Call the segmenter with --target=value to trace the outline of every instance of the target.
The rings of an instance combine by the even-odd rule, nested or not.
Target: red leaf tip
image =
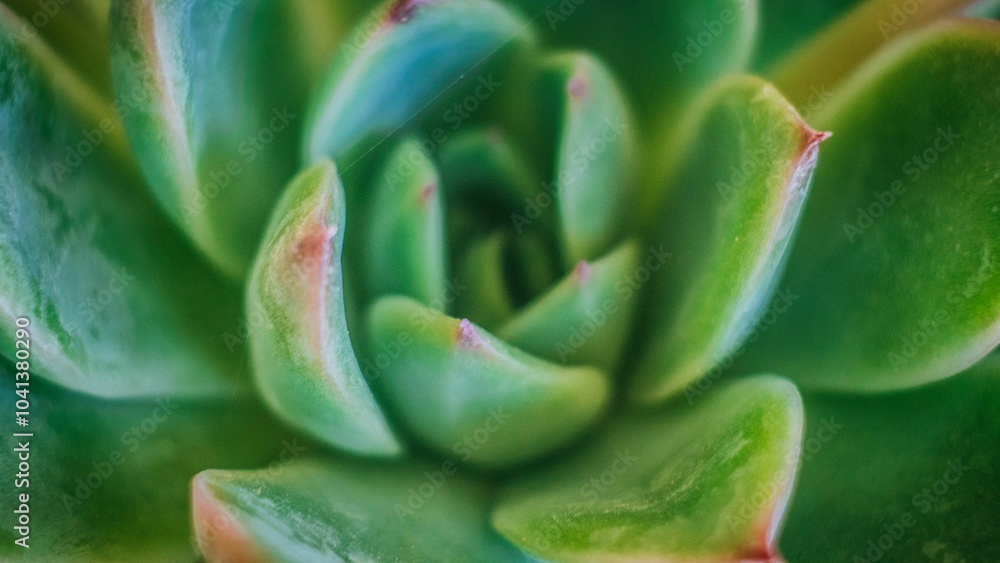
[[[423,5],[429,3],[431,0],[397,0],[390,5],[387,14],[387,20],[391,23],[403,23],[409,20],[417,9]]]
[[[428,203],[434,194],[437,188],[436,184],[433,182],[428,182],[422,189],[420,193],[420,200],[422,204]]]
[[[467,319],[463,319],[459,322],[456,334],[456,342],[460,347],[470,348],[478,346],[482,343],[482,338],[473,323]]]
[[[576,72],[567,83],[567,91],[571,99],[576,100],[580,100],[587,96],[589,89],[589,84],[586,78],[579,72]]]

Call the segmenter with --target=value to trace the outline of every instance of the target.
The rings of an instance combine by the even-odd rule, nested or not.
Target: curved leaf
[[[803,414],[801,399],[792,383],[768,376],[735,382],[717,390],[694,408],[675,404],[671,410],[631,414],[616,421],[576,456],[513,485],[501,498],[492,518],[495,527],[514,544],[548,561],[775,561],[775,540],[794,481],[800,452]]]
[[[285,420],[328,444],[366,455],[397,455],[401,450],[370,391],[357,361],[347,328],[341,266],[345,218],[344,194],[333,163],[324,159],[298,175],[287,188],[276,209],[249,281],[247,297],[248,316],[255,315],[261,320],[250,325],[250,344],[258,386],[267,403]]]
[[[749,60],[757,25],[758,0],[677,0],[666,2],[643,2],[516,0],[557,45],[593,52],[618,73],[635,104],[640,119],[638,125],[645,133],[658,133],[671,126],[701,89],[726,73],[742,70]]]
[[[858,5],[830,26],[776,64],[770,74],[777,87],[799,108],[824,107],[827,89],[834,90],[862,63],[886,44],[911,31],[956,14],[973,3],[973,0],[925,0],[921,2],[901,2],[897,0],[869,0]]]
[[[651,402],[671,394],[698,379],[735,351],[749,335],[773,292],[807,192],[820,143],[828,135],[811,130],[772,86],[757,78],[744,76],[724,80],[710,92],[682,131],[676,173],[670,183],[668,209],[658,241],[663,241],[659,251],[669,263],[661,275],[646,273],[653,285],[650,318],[652,334],[637,372],[633,398]]]
[[[34,0],[5,0],[4,4],[20,16],[23,20],[15,31],[23,39],[28,41],[39,35],[103,97],[110,97],[112,89],[110,67],[108,63],[108,12],[111,0],[84,0],[45,2]]]
[[[177,396],[205,396],[227,394],[241,388],[239,357],[226,349],[225,335],[238,329],[238,293],[215,277],[157,211],[125,154],[122,130],[110,109],[36,37],[22,42],[16,35],[20,24],[6,9],[0,6],[0,58],[3,62],[0,117],[0,266],[0,349],[12,355],[17,317],[25,316],[31,323],[33,369],[38,376],[79,391],[110,397],[146,396],[170,393]]]
[[[633,244],[627,244],[592,263],[580,262],[569,275],[507,321],[495,332],[500,339],[527,352],[557,363],[594,365],[609,371],[614,370],[629,338],[637,303],[636,281],[631,278],[639,267],[640,259],[637,247]]]
[[[760,21],[754,49],[754,68],[766,68],[782,56],[805,44],[813,37],[838,21],[850,9],[867,0],[815,0],[808,2],[801,2],[797,0],[760,0]]]
[[[195,556],[191,539],[187,484],[193,475],[208,467],[246,468],[301,455],[312,446],[282,430],[259,404],[248,398],[205,401],[190,401],[170,395],[140,400],[111,402],[56,389],[40,380],[22,378],[6,365],[0,365],[0,408],[13,417],[19,397],[14,391],[26,391],[29,404],[28,425],[3,434],[3,448],[9,453],[0,460],[0,470],[11,479],[0,493],[0,502],[9,507],[0,518],[0,556],[4,561],[79,562],[192,561]],[[25,548],[13,542],[22,537],[17,509],[27,504],[28,531]],[[22,454],[27,457],[28,470],[18,469]],[[233,439],[252,429],[252,439]]]
[[[915,561],[952,562],[992,561],[1000,559],[1000,545],[996,540],[996,508],[1000,497],[1000,364],[993,358],[967,372],[924,389],[874,398],[806,396],[808,419],[800,482],[790,508],[787,527],[781,544],[790,560],[827,561]]]
[[[209,562],[304,561],[427,561],[444,559],[464,562],[527,561],[525,557],[488,528],[485,489],[462,476],[454,464],[447,461],[438,466],[415,464],[389,466],[322,458],[289,464],[274,471],[207,471],[198,475],[191,486],[194,522],[200,548]]]
[[[326,156],[338,159],[365,139],[379,135],[387,136],[404,127],[446,92],[460,83],[463,76],[508,48],[516,48],[532,42],[529,26],[515,14],[490,0],[390,0],[378,12],[383,18],[378,27],[349,59],[336,61],[330,69],[324,84],[314,97],[309,114],[304,152],[307,162]]]
[[[368,219],[365,255],[366,290],[372,298],[388,294],[405,294],[429,305],[441,299],[445,288],[446,252],[445,229],[442,206],[441,182],[436,168],[417,140],[409,139],[402,142],[391,152],[383,166],[380,178],[374,187],[372,206]]]
[[[780,317],[736,366],[750,373],[767,366],[811,387],[849,391],[875,391],[912,386],[947,377],[967,367],[1000,342],[1000,276],[995,275],[1000,224],[1000,167],[995,156],[1000,150],[1000,28],[995,23],[969,22],[942,26],[908,39],[867,66],[845,87],[842,95],[820,119],[823,126],[835,132],[817,169],[813,190],[783,285],[799,296],[794,306]]]
[[[140,164],[163,208],[221,270],[234,279],[242,279],[248,270],[273,203],[295,169],[303,100],[300,91],[308,86],[308,58],[298,57],[300,37],[311,36],[295,26],[293,10],[306,8],[299,3],[256,0],[233,2],[158,2],[151,0],[123,0],[113,3],[110,28],[113,71],[119,106]],[[326,15],[321,6],[314,3],[311,26],[320,25]]]
[[[515,306],[505,281],[504,256],[509,242],[503,233],[499,232],[486,238],[473,242],[459,263],[458,275],[464,290],[456,296],[456,311],[463,316],[476,319],[478,325],[490,330],[501,323],[513,313]]]
[[[421,440],[439,450],[474,464],[493,468],[513,465],[536,457],[570,441],[592,425],[604,411],[609,398],[610,388],[606,375],[597,369],[586,367],[565,367],[547,363],[509,346],[466,320],[453,319],[401,296],[381,299],[373,306],[369,316],[369,330],[380,376],[377,380],[379,392],[395,414]]]
[[[566,262],[571,264],[583,260],[592,260],[609,251],[627,230],[627,219],[635,210],[633,205],[636,161],[633,125],[626,100],[609,72],[599,61],[588,55],[572,53],[554,56],[544,61],[542,66],[543,80],[557,88],[561,119],[557,126],[556,153],[552,195],[557,202]]]

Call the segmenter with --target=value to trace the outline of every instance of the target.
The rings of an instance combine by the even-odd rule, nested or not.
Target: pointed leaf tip
[[[275,210],[247,288],[247,317],[263,319],[249,326],[251,350],[258,386],[267,403],[285,420],[328,444],[362,454],[390,456],[400,454],[401,448],[370,391],[358,364],[348,331],[341,265],[345,216],[344,194],[333,163],[325,159],[298,175],[290,184]]]

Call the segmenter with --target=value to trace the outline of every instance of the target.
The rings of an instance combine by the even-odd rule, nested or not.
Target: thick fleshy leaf
[[[766,306],[779,275],[807,193],[820,142],[827,136],[810,129],[772,86],[757,78],[744,76],[724,80],[709,93],[680,134],[682,148],[675,151],[678,165],[670,184],[666,216],[661,219],[662,233],[656,238],[662,263],[670,261],[659,276],[653,268],[652,329],[647,352],[639,367],[632,397],[646,402],[666,397],[701,377],[735,351],[748,336]]]
[[[111,74],[108,59],[108,37],[107,22],[110,0],[68,0],[45,2],[34,0],[5,0],[4,4],[20,16],[23,20],[17,29],[17,34],[28,41],[39,35],[102,96],[111,97]]]
[[[903,2],[896,0],[869,0],[860,4],[777,63],[769,74],[778,88],[798,107],[804,110],[811,107],[822,108],[831,96],[827,91],[838,89],[842,81],[873,54],[889,42],[936,21],[957,14],[972,4],[975,0],[930,0]]]
[[[239,356],[226,351],[224,335],[238,328],[238,293],[218,279],[162,217],[148,197],[131,162],[127,158],[121,126],[110,109],[36,37],[27,39],[16,37],[21,23],[0,5],[0,91],[0,271],[0,350],[12,355],[17,318],[23,316],[31,322],[33,373],[74,390],[110,397],[166,394],[200,396],[229,393],[241,386]]]
[[[308,162],[326,156],[339,159],[360,143],[374,136],[388,136],[409,125],[416,126],[415,118],[449,90],[458,87],[465,76],[476,77],[472,71],[494,57],[532,41],[530,26],[515,13],[490,0],[390,0],[375,13],[382,15],[380,23],[349,59],[336,59],[323,85],[314,97],[309,115],[304,153]],[[353,162],[341,162],[341,166],[350,167]]]
[[[807,426],[800,481],[793,499],[781,545],[790,561],[832,562],[857,561],[926,561],[955,563],[1000,560],[1000,544],[996,541],[997,507],[1000,497],[1000,367],[995,356],[966,373],[926,388],[873,398],[806,396]]]
[[[640,266],[640,254],[635,244],[627,244],[592,263],[580,262],[569,275],[502,325],[497,331],[497,336],[506,342],[527,352],[557,363],[595,365],[612,372],[629,338],[637,303],[637,282],[631,278]]]
[[[798,0],[760,0],[759,28],[754,45],[754,68],[766,68],[781,56],[804,44],[808,44],[808,40],[831,25],[835,25],[838,20],[853,7],[867,0],[812,0],[808,2],[802,2]]]
[[[369,331],[375,356],[375,365],[380,369],[377,386],[388,407],[419,439],[436,449],[470,463],[493,468],[512,465],[536,457],[566,443],[590,427],[604,411],[609,398],[610,386],[605,373],[590,367],[566,367],[548,363],[509,346],[468,321],[451,318],[404,297],[388,297],[373,305],[369,318]]]
[[[811,387],[849,391],[875,391],[917,385],[952,375],[972,364],[1000,342],[1000,275],[996,275],[1000,220],[1000,113],[1000,28],[993,22],[952,23],[917,35],[876,59],[845,87],[842,97],[819,118],[822,126],[836,132],[825,148],[783,285],[799,297],[737,364],[741,371],[775,370]]]
[[[474,242],[468,249],[459,263],[458,278],[461,282],[463,290],[456,297],[455,311],[462,316],[476,319],[477,324],[491,331],[514,312],[515,305],[505,281],[504,254],[509,243],[504,233],[496,233],[488,237]]]
[[[570,264],[583,260],[592,260],[611,250],[626,230],[628,218],[635,214],[633,189],[636,179],[635,132],[626,100],[609,71],[591,55],[573,53],[557,55],[543,62],[542,81],[558,92],[560,122],[555,125],[558,131],[552,195],[558,206],[565,260]]]
[[[266,401],[282,418],[328,444],[365,455],[396,455],[401,450],[370,391],[357,361],[347,327],[341,265],[345,220],[344,190],[331,160],[322,160],[295,177],[279,201],[249,281],[247,298],[248,318],[261,319],[249,327],[254,370],[259,389]]]
[[[239,561],[244,563],[271,561],[295,563],[307,561],[457,561],[468,562],[525,561],[529,560],[489,528],[486,506],[488,490],[459,474],[461,470],[450,460],[437,465],[413,464],[387,466],[325,458],[292,463],[273,471],[205,471],[192,482],[192,503],[198,543],[209,563]]]
[[[661,411],[629,414],[616,421],[576,456],[513,485],[501,497],[492,519],[495,527],[517,546],[544,559],[556,561],[776,561],[775,540],[796,475],[801,445],[803,416],[801,400],[793,384],[775,377],[763,376],[721,386],[693,407],[676,403]]]
[[[541,232],[533,230],[511,237],[506,261],[508,285],[517,304],[526,304],[536,299],[557,282],[562,271],[558,262],[557,251],[552,240],[545,237]]]
[[[158,2],[151,0],[123,0],[113,3],[110,28],[113,71],[119,106],[137,157],[161,205],[218,267],[235,279],[242,279],[249,268],[274,201],[295,169],[304,102],[302,91],[309,86],[310,58],[301,56],[301,42],[319,34],[305,32],[294,11],[308,9],[312,28],[331,18],[324,4],[262,0],[231,2]],[[330,46],[322,44],[309,46],[314,53]]]
[[[386,160],[374,189],[372,207],[369,212],[367,237],[364,246],[366,289],[371,297],[392,294],[408,295],[428,305],[441,300],[445,289],[446,247],[441,184],[437,169],[417,140],[409,139],[400,143],[390,154]]]
[[[583,1],[515,0],[556,44],[595,53],[620,75],[641,117],[639,124],[646,132],[656,132],[683,114],[686,104],[705,86],[724,74],[742,69],[750,59],[757,19],[757,0],[686,0],[633,2]]]
[[[544,232],[548,236],[548,228],[554,223],[546,213],[526,218],[525,209],[529,201],[536,196],[542,184],[524,156],[510,138],[497,129],[476,128],[457,134],[442,147],[439,157],[442,179],[449,203],[449,210],[459,208],[474,218],[470,221],[451,221],[450,238],[458,251],[464,250],[469,235],[513,226],[518,235],[524,232]]]
[[[442,147],[439,159],[449,198],[454,197],[461,202],[485,200],[496,202],[504,207],[523,205],[523,198],[533,196],[541,184],[513,141],[500,130],[491,128],[477,128],[457,134]]]
[[[111,402],[58,389],[33,377],[25,379],[3,364],[0,368],[0,408],[11,417],[2,441],[7,454],[0,459],[0,470],[11,479],[0,493],[0,500],[7,508],[0,519],[0,559],[5,561],[80,562],[193,561],[195,557],[190,528],[188,484],[192,476],[208,467],[251,468],[303,455],[314,447],[279,427],[261,405],[247,398],[189,401],[168,395],[149,399]],[[15,391],[24,393],[29,403],[26,427],[13,426],[15,412],[23,408],[15,404],[23,399]],[[16,529],[23,514],[28,524],[26,547],[14,544],[24,530]],[[29,469],[17,468],[23,459]]]

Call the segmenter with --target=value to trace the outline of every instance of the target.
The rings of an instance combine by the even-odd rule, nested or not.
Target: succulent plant
[[[339,0],[3,0],[0,4],[0,417],[4,419],[2,560],[15,561],[846,561],[1000,561],[1000,356],[1000,275],[1000,29],[995,2],[963,0],[725,0],[615,3],[603,0]]]

